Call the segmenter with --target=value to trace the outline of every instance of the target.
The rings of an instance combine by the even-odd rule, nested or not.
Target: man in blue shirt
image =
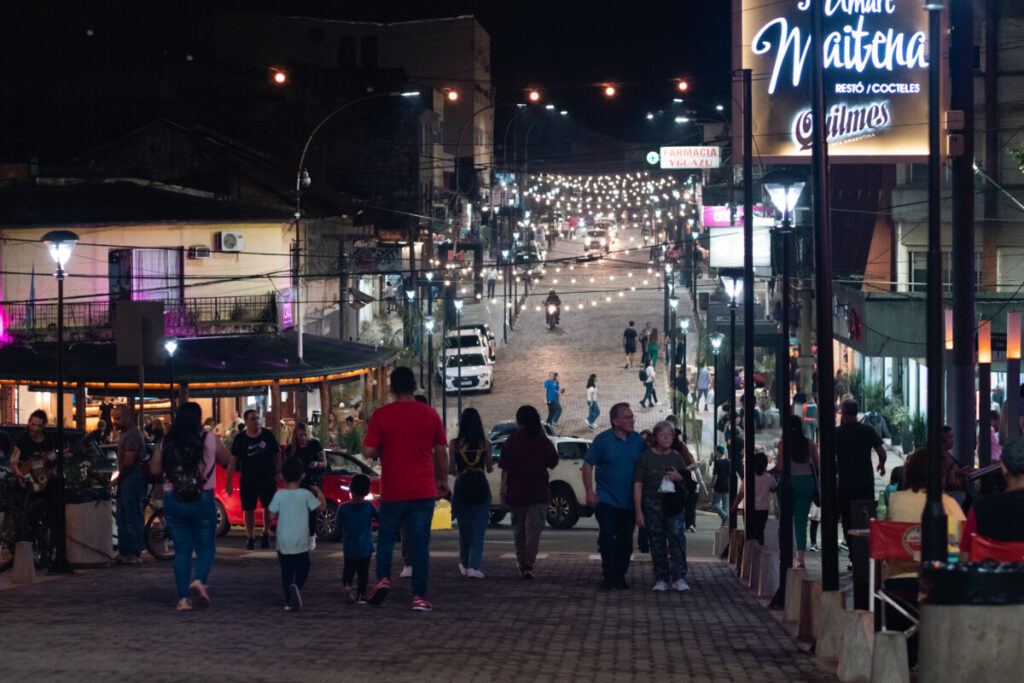
[[[633,429],[634,416],[628,403],[618,403],[610,409],[611,428],[597,435],[586,454],[582,471],[587,505],[594,508],[600,530],[598,543],[602,561],[602,577],[600,588],[604,590],[630,588],[625,579],[633,547],[633,532],[635,521],[632,493],[632,478],[634,465],[638,457],[647,447],[646,441]],[[596,493],[593,471],[596,466]]]
[[[548,410],[548,415],[546,420],[546,424],[556,428],[562,411],[559,398],[560,394],[565,391],[559,387],[558,372],[551,372],[544,385]]]

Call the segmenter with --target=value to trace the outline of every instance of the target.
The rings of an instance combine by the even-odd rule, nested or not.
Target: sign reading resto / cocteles
[[[896,157],[911,158],[927,156],[928,15],[920,0],[784,0],[778,3],[761,0],[733,0],[740,7],[741,25],[738,45],[733,45],[742,67],[753,70],[753,133],[756,153],[763,157],[810,157],[811,148],[810,69],[809,50],[820,50],[825,84],[826,132],[830,157]],[[813,44],[810,29],[813,13],[812,2],[824,2],[824,39],[820,45]]]

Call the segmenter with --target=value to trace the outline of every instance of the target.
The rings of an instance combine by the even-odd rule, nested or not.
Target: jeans
[[[496,280],[488,280],[487,284],[487,288],[488,292],[487,294],[488,298],[493,298],[496,284]]]
[[[793,492],[793,515],[795,532],[796,550],[806,551],[807,537],[807,522],[814,489],[814,480],[811,475],[806,474],[802,475],[795,475],[791,477]]]
[[[562,413],[562,408],[559,400],[557,397],[552,401],[547,401],[548,413],[546,422],[552,425],[557,425],[559,419]]]
[[[482,560],[484,536],[490,520],[490,509],[492,498],[489,493],[486,500],[476,505],[469,506],[462,504],[457,496],[452,495],[452,510],[458,524],[459,540],[459,554],[460,562],[465,568],[480,569]]]
[[[370,556],[359,558],[354,558],[346,556],[344,559],[343,570],[343,586],[351,586],[353,578],[357,578],[357,595],[361,596],[365,596],[367,591],[368,575]]]
[[[643,397],[640,402],[641,406],[642,405],[649,400],[653,405],[653,402],[657,402],[657,397],[653,381],[649,381],[644,383],[645,389],[645,393]]]
[[[179,502],[172,491],[164,491],[164,510],[166,519],[174,544],[174,574],[179,599],[189,597],[189,585],[193,579],[192,564],[193,551],[195,556],[194,578],[206,585],[214,561],[215,549],[216,513],[213,489],[206,489],[198,501],[187,503]]]
[[[310,567],[310,556],[308,551],[303,553],[293,554],[287,554],[277,553],[280,566],[282,586],[286,604],[290,600],[289,587],[294,584],[301,589],[309,575]]]
[[[434,497],[421,499],[398,501],[384,501],[380,502],[376,571],[378,579],[390,578],[392,560],[395,545],[398,540],[400,531],[405,539],[409,541],[413,574],[411,579],[414,597],[426,597],[427,584],[429,568],[429,545],[432,519],[435,501]]]
[[[602,560],[602,572],[606,581],[614,581],[624,578],[628,570],[633,547],[633,531],[635,523],[635,514],[633,509],[618,509],[607,503],[599,502],[595,512],[599,527],[598,545]]]
[[[723,524],[725,524],[729,517],[729,491],[724,492],[714,492],[712,498],[712,505],[713,509],[719,516]]]
[[[147,483],[141,472],[141,463],[135,471],[119,480],[115,512],[118,535],[118,542],[119,554],[123,556],[135,557],[141,554],[143,548],[144,518],[143,511],[147,489]]]
[[[587,422],[591,424],[595,424],[600,414],[600,410],[597,401],[592,401],[589,406],[588,413]]]
[[[699,495],[698,491],[694,491],[687,496],[685,504],[685,516],[686,528],[693,527],[695,528],[696,515],[696,511]]]
[[[540,503],[525,506],[511,507],[513,533],[517,560],[521,570],[532,570],[538,553],[540,536],[546,522],[546,514],[549,507],[549,503]]]
[[[662,499],[645,497],[642,501],[645,523],[648,530],[653,569],[656,581],[669,582],[685,578],[688,569],[686,559],[685,514],[679,514],[668,518],[664,517]]]
[[[704,402],[705,410],[708,402],[709,389],[699,389],[698,387],[695,404],[699,406],[702,396]]]

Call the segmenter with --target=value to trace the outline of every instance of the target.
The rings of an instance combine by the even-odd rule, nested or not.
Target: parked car
[[[516,430],[519,425],[513,420],[495,424],[487,434],[488,441],[492,442],[502,441],[508,438],[509,435]],[[549,437],[555,435],[553,428],[544,422],[543,427],[546,433]]]
[[[496,338],[488,323],[480,323],[478,324],[464,324],[457,328],[457,330],[472,330],[477,332],[483,337],[487,344],[489,351],[489,356],[491,361],[496,360]]]
[[[465,325],[459,328],[448,331],[445,337],[441,356],[438,360],[437,372],[439,381],[441,380],[441,373],[443,365],[443,357],[450,352],[455,353],[461,348],[462,354],[477,353],[484,355],[489,362],[493,361],[491,350],[491,343],[477,325]]]
[[[351,500],[349,489],[353,475],[364,474],[371,480],[371,492],[367,499],[379,508],[380,484],[380,475],[356,457],[336,451],[326,450],[327,469],[322,478],[320,485],[327,502],[326,510],[317,513],[317,534],[319,539],[325,541],[336,541],[341,539],[341,530],[336,523],[337,510],[342,504]],[[228,497],[225,491],[226,469],[218,464],[216,471],[215,501],[217,512],[217,536],[225,536],[232,526],[242,525],[244,521],[238,489],[239,474],[236,472],[233,478],[233,493]],[[255,523],[258,527],[263,521],[263,509],[258,503],[255,512]]]
[[[492,370],[493,364],[487,359],[486,352],[479,350],[468,352],[463,350],[460,356],[457,350],[447,350],[439,361],[443,364],[444,372],[444,389],[446,393],[453,393],[458,391],[461,385],[462,391],[482,391],[491,392],[493,388],[493,377]]]
[[[522,275],[527,275],[535,277],[543,276],[544,267],[544,253],[541,249],[534,245],[518,246],[515,252],[514,259],[515,273]]]
[[[604,229],[593,228],[588,230],[584,239],[584,249],[588,251],[593,249],[598,250],[602,249],[606,252],[610,251],[612,239],[608,231]]]
[[[568,529],[574,527],[581,516],[590,516],[594,514],[594,509],[587,506],[582,476],[583,459],[591,442],[580,438],[548,436],[555,446],[559,459],[558,465],[549,472],[550,502],[547,517],[548,525],[558,529]],[[499,498],[501,472],[498,466],[505,438],[491,443],[495,469],[487,476],[492,490],[491,523],[496,524],[502,520],[508,512],[508,508],[501,505]]]

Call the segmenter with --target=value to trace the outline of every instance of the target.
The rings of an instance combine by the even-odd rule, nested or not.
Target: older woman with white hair
[[[683,478],[689,476],[688,464],[681,453],[672,449],[675,432],[674,428],[668,421],[660,421],[653,427],[653,444],[638,457],[633,471],[635,512],[637,526],[647,528],[655,576],[654,591],[667,591],[670,583],[676,591],[688,591],[689,587],[685,579],[687,572],[685,528],[685,504],[687,488]]]

